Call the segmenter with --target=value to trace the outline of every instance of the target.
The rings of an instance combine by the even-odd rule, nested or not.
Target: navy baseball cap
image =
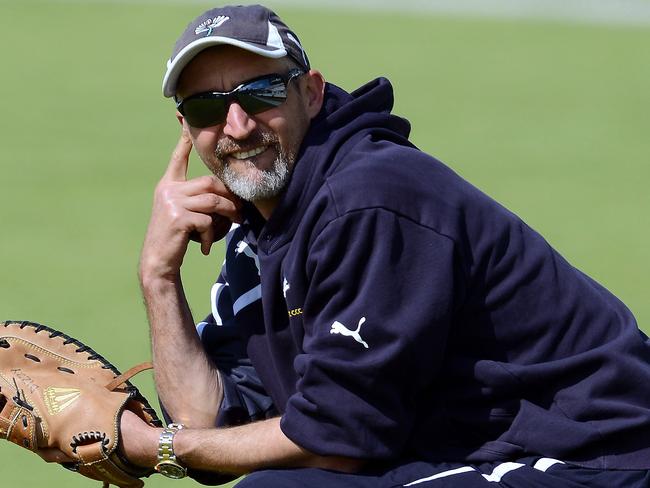
[[[185,66],[199,53],[208,47],[227,44],[270,58],[291,57],[302,69],[309,70],[309,61],[298,38],[274,12],[261,5],[250,5],[246,6],[227,6],[206,11],[190,23],[176,42],[172,55],[168,62],[162,86],[164,97],[171,97],[175,95],[178,79]]]

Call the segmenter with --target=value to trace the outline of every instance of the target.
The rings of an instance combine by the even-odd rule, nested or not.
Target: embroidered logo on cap
[[[231,18],[222,15],[211,19],[209,19],[201,23],[195,30],[195,34],[198,35],[202,33],[206,33],[205,35],[206,37],[211,35],[213,30],[214,29],[219,27]]]

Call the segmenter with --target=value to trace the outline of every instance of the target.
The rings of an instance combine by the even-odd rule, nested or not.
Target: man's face
[[[278,195],[287,184],[299,148],[309,125],[310,120],[298,78],[289,84],[287,100],[279,106],[255,115],[249,115],[235,101],[229,106],[226,120],[221,124],[205,128],[189,128],[196,151],[206,165],[231,191],[242,199],[255,202],[268,199]],[[230,91],[241,83],[263,75],[275,73],[284,75],[291,69],[286,59],[271,59],[229,46],[208,49],[197,55],[183,71],[179,80],[177,95],[182,98],[201,92],[212,91]]]

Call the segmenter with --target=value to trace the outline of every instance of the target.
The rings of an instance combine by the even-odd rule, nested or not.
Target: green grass
[[[321,68],[328,79],[350,90],[378,75],[389,76],[396,88],[396,112],[412,120],[414,143],[450,164],[458,172],[523,217],[571,261],[617,294],[635,313],[645,331],[650,331],[650,221],[649,108],[650,65],[647,61],[650,29],[582,26],[527,22],[469,21],[383,14],[282,9],[283,18],[300,34],[315,67]],[[178,133],[171,103],[160,96],[160,83],[165,61],[177,34],[201,8],[194,6],[132,6],[126,5],[28,2],[0,3],[0,41],[3,45],[0,180],[0,319],[30,319],[60,328],[92,345],[123,369],[149,357],[147,326],[136,279],[137,259],[149,213],[152,188],[163,170]],[[0,445],[6,486],[89,486],[89,482],[57,468],[44,467],[37,458],[5,443]],[[205,259],[194,247],[187,259],[183,277],[197,318],[208,311],[208,291],[222,261],[219,251]],[[136,382],[153,398],[151,377]],[[166,486],[169,482],[157,476],[150,486]],[[194,159],[192,174],[203,172],[199,161]]]

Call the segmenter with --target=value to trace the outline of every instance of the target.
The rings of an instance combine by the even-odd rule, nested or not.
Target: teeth
[[[266,150],[267,148],[266,146],[263,146],[243,152],[235,152],[230,155],[236,159],[241,160],[242,160],[250,158],[260,154]]]

